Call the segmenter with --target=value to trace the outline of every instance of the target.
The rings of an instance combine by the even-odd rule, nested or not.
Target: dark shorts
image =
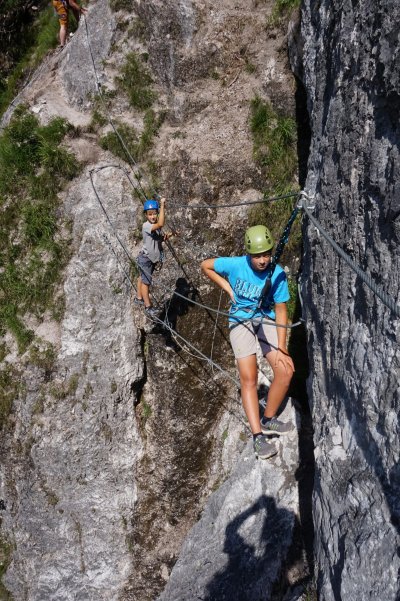
[[[247,321],[234,326],[230,328],[230,340],[235,357],[237,359],[243,358],[257,353],[257,340],[260,346],[264,357],[270,352],[278,348],[278,337],[275,322],[271,320],[271,322],[258,324]]]
[[[153,263],[147,256],[140,252],[137,258],[137,263],[139,267],[140,272],[140,276],[143,283],[149,286],[152,284],[152,275],[156,266],[156,263]]]

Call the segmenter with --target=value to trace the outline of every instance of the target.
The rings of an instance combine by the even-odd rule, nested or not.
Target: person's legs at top
[[[68,10],[65,5],[61,0],[53,0],[52,4],[59,20],[60,29],[59,30],[59,36],[60,46],[64,47],[66,42],[68,27]]]
[[[63,47],[65,46],[66,42],[68,26],[67,21],[61,21],[60,19],[60,29],[59,34],[60,46]]]

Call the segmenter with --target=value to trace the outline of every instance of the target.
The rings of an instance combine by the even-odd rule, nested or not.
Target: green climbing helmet
[[[245,248],[248,254],[256,254],[266,252],[272,249],[274,245],[274,242],[271,234],[269,230],[266,226],[262,225],[257,225],[247,229],[245,233]]]

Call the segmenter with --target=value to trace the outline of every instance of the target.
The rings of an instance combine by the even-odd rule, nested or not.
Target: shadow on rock
[[[175,285],[175,289],[171,297],[163,303],[163,308],[158,318],[163,321],[165,325],[160,324],[155,327],[153,331],[162,335],[165,339],[166,346],[178,351],[181,348],[174,338],[173,333],[176,329],[178,317],[181,317],[187,314],[192,300],[195,300],[198,293],[196,289],[183,278],[178,278]]]
[[[224,553],[228,555],[228,561],[226,567],[215,575],[213,579],[207,586],[207,591],[204,601],[254,601],[267,600],[271,598],[274,582],[280,578],[282,568],[292,541],[292,532],[297,519],[294,513],[284,508],[277,508],[274,498],[263,495],[254,504],[228,524],[225,531]],[[259,529],[259,537],[254,535],[254,521]]]

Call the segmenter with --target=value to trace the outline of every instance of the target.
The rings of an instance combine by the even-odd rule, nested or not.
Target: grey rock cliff
[[[254,579],[250,599],[280,583],[280,565],[291,547],[298,516],[296,479],[297,439],[293,439],[273,467],[255,463],[249,448],[241,455],[250,437],[235,383],[217,372],[191,349],[147,321],[131,299],[133,292],[119,267],[132,268],[114,236],[90,185],[88,170],[118,161],[96,144],[96,135],[85,131],[93,108],[92,97],[96,89],[83,20],[64,52],[50,55],[14,103],[26,102],[45,124],[58,114],[80,128],[68,143],[86,168],[64,193],[59,211],[70,218],[72,230],[71,255],[63,287],[67,309],[60,325],[46,319],[33,327],[37,336],[54,345],[58,358],[51,374],[12,353],[6,360],[18,364],[27,393],[14,401],[9,430],[1,440],[0,498],[1,536],[11,544],[10,561],[2,581],[17,601],[133,601],[154,601],[166,585],[187,533],[198,520],[209,496],[221,486],[239,461],[239,468],[212,501],[194,536],[207,556],[211,534],[218,537],[214,565],[209,564],[198,582],[190,582],[191,590],[208,590],[211,596],[223,587],[218,577],[230,572],[242,550],[251,554]],[[99,80],[107,90],[117,87],[114,79],[129,52],[148,53],[158,99],[155,109],[167,115],[148,157],[157,167],[163,193],[178,203],[228,202],[261,198],[264,180],[253,159],[248,106],[256,91],[275,103],[292,106],[292,80],[280,37],[267,38],[264,25],[272,3],[224,2],[135,2],[136,12],[111,14],[107,0],[90,3],[87,22]],[[169,203],[167,222],[178,224],[183,236],[174,243],[180,262],[168,251],[152,292],[180,334],[220,363],[232,377],[236,375],[225,324],[190,303],[177,304],[171,293],[185,279],[195,286],[204,301],[217,307],[220,293],[200,276],[199,259],[240,247],[247,216],[245,210],[196,213],[175,208]],[[94,173],[94,182],[116,231],[133,257],[140,251],[141,205],[119,169],[111,168]],[[143,116],[131,108],[120,90],[109,104],[109,115],[142,131]],[[267,530],[276,517],[286,535],[271,548]],[[140,16],[145,26],[145,39],[135,35],[132,22]],[[190,567],[195,554],[191,552],[177,565],[177,574]],[[168,595],[181,594],[179,579],[172,575]],[[209,521],[217,512],[218,530]],[[265,563],[271,563],[271,571],[264,574]],[[12,106],[3,122],[12,117]],[[111,130],[108,123],[99,135]],[[276,474],[274,485],[266,481]],[[247,567],[241,559],[242,575]],[[244,494],[236,495],[239,484]]]
[[[55,378],[50,387],[45,385],[42,374],[32,368],[25,371],[26,397],[15,404],[15,432],[2,441],[2,468],[0,474],[0,494],[7,507],[0,515],[13,547],[12,562],[3,581],[16,600],[75,599],[87,600],[115,599],[133,566],[127,538],[131,529],[130,519],[137,497],[135,470],[142,448],[134,414],[134,384],[142,378],[143,366],[139,336],[133,322],[129,295],[118,271],[118,264],[101,236],[107,231],[85,172],[67,192],[64,209],[74,222],[72,246],[74,253],[66,275],[65,287],[66,311],[60,328],[42,328],[42,335],[59,348]],[[126,193],[119,173],[110,171],[106,184],[99,182],[99,188],[107,198],[107,205],[116,224],[134,223],[126,201]]]
[[[315,427],[316,480],[314,493],[315,551],[319,597],[323,601],[356,599],[393,601],[398,598],[400,498],[399,445],[400,374],[399,321],[341,260],[311,225],[306,228],[303,281],[312,377],[309,384]],[[322,1],[317,4],[306,0],[302,13],[303,67],[312,135],[306,190],[314,196],[314,214],[341,247],[399,303],[399,173],[400,167],[399,146],[400,74],[398,25],[400,12],[399,2],[358,3]]]

